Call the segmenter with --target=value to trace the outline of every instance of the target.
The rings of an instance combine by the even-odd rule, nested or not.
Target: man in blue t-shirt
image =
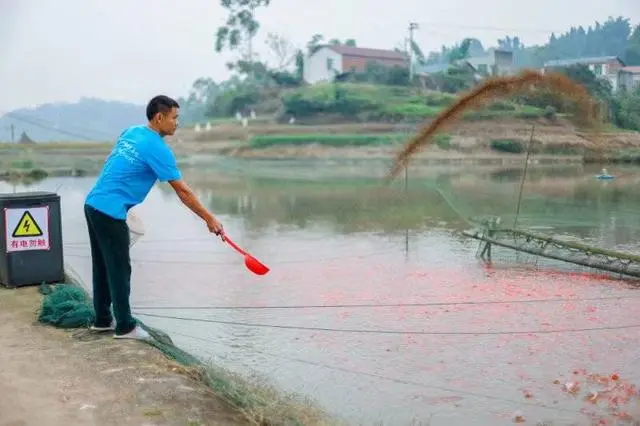
[[[101,331],[114,330],[116,338],[148,339],[150,335],[139,326],[131,314],[129,301],[131,268],[129,255],[130,235],[126,221],[128,209],[143,202],[156,181],[169,182],[181,201],[205,222],[210,232],[223,236],[223,228],[219,221],[204,207],[195,194],[183,180],[172,151],[162,138],[174,134],[177,127],[179,104],[174,100],[163,95],[152,98],[147,106],[146,113],[148,124],[131,127],[122,132],[104,165],[101,173],[85,201],[85,215],[89,232],[93,271],[93,298],[96,317],[91,329]],[[109,309],[113,304],[113,317]]]

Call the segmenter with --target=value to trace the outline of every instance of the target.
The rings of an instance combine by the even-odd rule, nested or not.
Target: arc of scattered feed
[[[595,101],[584,87],[563,74],[558,72],[543,73],[533,70],[527,69],[513,76],[487,78],[484,82],[465,94],[460,96],[452,105],[437,116],[429,125],[425,127],[406,143],[402,149],[396,156],[392,167],[387,176],[387,181],[394,179],[405,166],[413,155],[433,141],[433,135],[459,120],[466,111],[479,108],[491,101],[501,98],[509,97],[522,92],[543,88],[552,90],[560,96],[574,102],[576,111],[569,119],[581,127],[595,127],[599,121],[600,112]],[[582,137],[588,140],[590,139],[583,132]]]

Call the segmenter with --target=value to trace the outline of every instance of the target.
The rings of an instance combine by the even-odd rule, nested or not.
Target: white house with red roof
[[[348,72],[361,72],[365,71],[367,63],[371,62],[390,67],[397,66],[409,68],[409,59],[406,54],[392,50],[387,50],[357,47],[342,45],[325,45],[320,47],[312,54],[305,58],[304,69],[303,75],[305,82],[312,84],[331,81],[338,75]]]

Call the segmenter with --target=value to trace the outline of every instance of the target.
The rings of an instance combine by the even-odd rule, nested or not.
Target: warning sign
[[[14,238],[27,237],[33,237],[42,236],[42,232],[36,221],[34,219],[30,212],[27,209],[23,214],[17,225],[14,230],[12,235]]]
[[[46,205],[45,207],[27,208],[5,208],[5,222],[6,248],[7,252],[34,250],[49,250],[50,246],[49,231],[49,209]]]

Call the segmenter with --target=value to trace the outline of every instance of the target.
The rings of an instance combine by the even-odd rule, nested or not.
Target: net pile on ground
[[[93,322],[95,315],[91,299],[82,288],[74,284],[61,283],[56,285],[40,285],[40,292],[44,295],[38,318],[39,322],[66,329],[88,328]],[[161,331],[144,324],[141,320],[136,321],[154,338],[147,343],[157,348],[169,357],[186,366],[197,366],[201,364],[198,359],[175,346],[169,336]]]

